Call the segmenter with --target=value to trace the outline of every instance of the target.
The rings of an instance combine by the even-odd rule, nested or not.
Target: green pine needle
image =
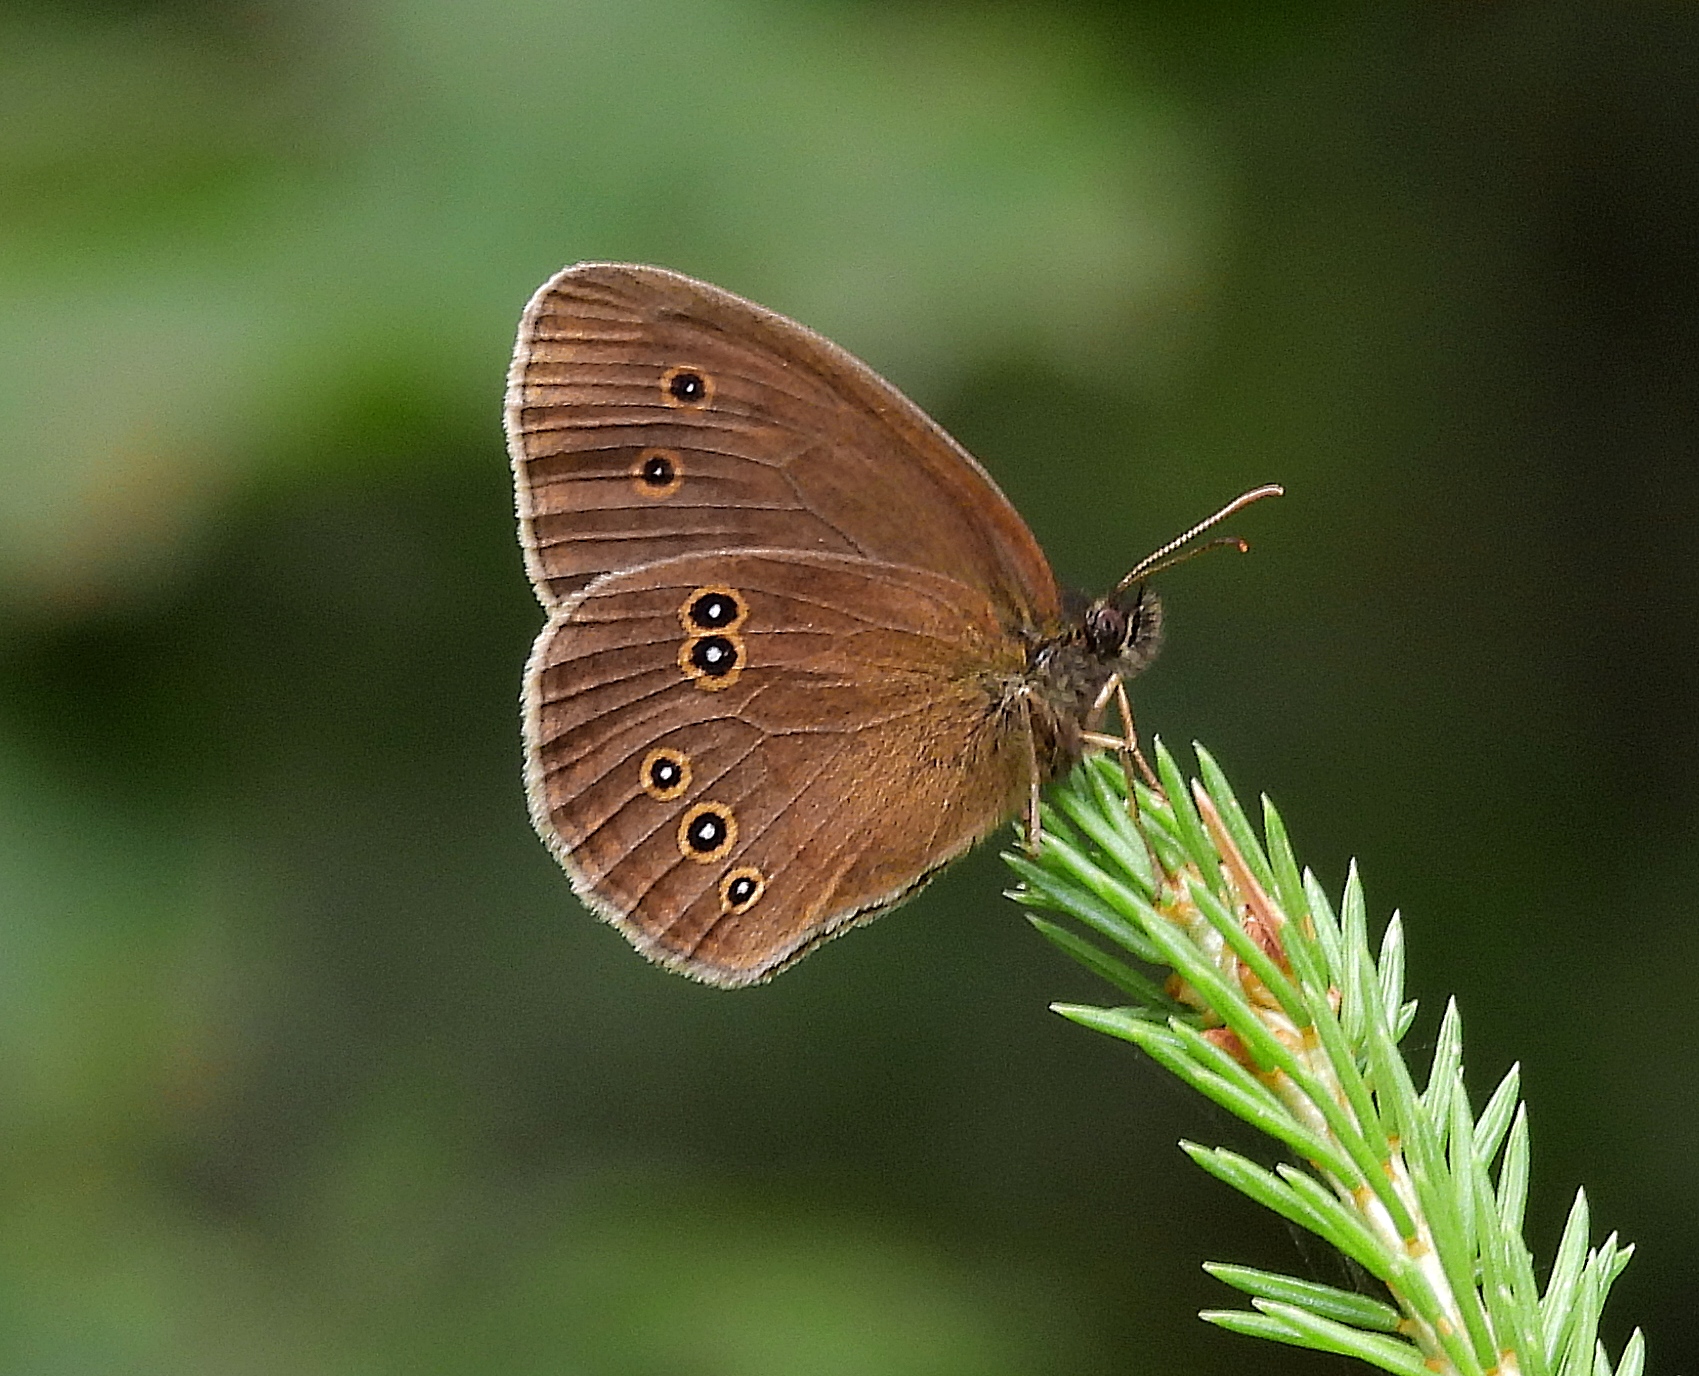
[[[1404,928],[1395,912],[1371,945],[1367,904],[1354,866],[1337,907],[1298,862],[1279,814],[1264,798],[1260,838],[1212,757],[1198,747],[1200,779],[1188,785],[1169,752],[1156,743],[1156,787],[1136,786],[1131,813],[1122,767],[1107,755],[1088,761],[1053,792],[1042,812],[1042,852],[1006,856],[1022,883],[1013,893],[1042,935],[1132,1000],[1131,1006],[1052,1005],[1073,1022],[1133,1043],[1193,1088],[1279,1142],[1292,1159],[1270,1169],[1224,1148],[1180,1144],[1199,1166],[1265,1207],[1327,1241],[1384,1285],[1392,1303],[1289,1276],[1213,1262],[1205,1269],[1250,1297],[1251,1310],[1210,1310],[1201,1317],[1231,1331],[1352,1357],[1400,1376],[1642,1376],[1645,1344],[1637,1329],[1613,1367],[1596,1333],[1608,1290],[1633,1253],[1613,1235],[1591,1247],[1587,1198],[1578,1192],[1542,1294],[1522,1231],[1529,1176],[1529,1136],[1518,1067],[1512,1066],[1476,1116],[1465,1088],[1463,1021],[1448,1001],[1421,1088],[1398,1047],[1417,1011],[1404,992]]]

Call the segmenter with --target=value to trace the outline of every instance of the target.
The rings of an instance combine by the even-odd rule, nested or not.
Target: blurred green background
[[[1027,516],[1065,580],[1095,588],[1231,494],[1270,479],[1291,492],[1234,524],[1258,546],[1168,576],[1169,649],[1135,692],[1145,729],[1210,743],[1244,792],[1270,791],[1330,888],[1360,856],[1376,914],[1406,912],[1422,1049],[1448,991],[1461,997],[1478,1094],[1519,1057],[1535,1126],[1531,1233],[1546,1258],[1576,1183],[1639,1250],[1605,1324],[1613,1346],[1644,1323],[1655,1370],[1695,1369],[1699,802],[1699,12],[1687,4],[1491,0],[961,4],[878,0],[13,0],[0,13],[0,1361],[6,1373],[588,1373],[592,1376],[958,1376],[1347,1369],[1214,1332],[1191,1315],[1229,1298],[1197,1265],[1225,1257],[1341,1280],[1339,1264],[1195,1171],[1173,1146],[1180,1135],[1272,1152],[1139,1059],[1048,1014],[1049,999],[1107,997],[1025,928],[990,851],[960,865],[904,913],[833,944],[770,987],[728,995],[659,972],[583,913],[527,823],[518,776],[517,679],[540,613],[520,570],[498,412],[511,335],[527,294],[562,263],[595,256],[666,263],[795,315],[868,358],[974,448]]]

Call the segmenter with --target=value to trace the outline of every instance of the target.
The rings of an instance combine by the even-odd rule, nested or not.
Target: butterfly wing
[[[586,902],[651,958],[710,983],[732,986],[762,981],[838,931],[894,906],[1017,809],[1028,778],[1026,740],[1005,689],[1021,671],[1020,654],[985,594],[939,574],[847,556],[771,550],[685,555],[605,576],[557,607],[536,643],[526,680],[527,787],[534,821]]]
[[[528,571],[544,605],[554,607],[599,575],[698,549],[779,548],[833,553],[931,570],[983,591],[1009,624],[1044,624],[1056,618],[1060,600],[1049,564],[1020,516],[974,459],[890,384],[822,336],[730,293],[661,268],[588,262],[564,269],[537,292],[524,313],[508,382],[506,423]]]

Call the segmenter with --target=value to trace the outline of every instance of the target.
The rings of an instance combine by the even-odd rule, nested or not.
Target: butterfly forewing
[[[903,899],[931,872],[972,845],[1016,809],[1028,775],[1025,742],[1005,690],[1021,666],[1020,653],[986,594],[938,574],[846,556],[770,550],[680,556],[606,576],[555,609],[534,650],[527,681],[528,778],[533,818],[587,902],[653,957],[710,982],[734,986],[765,978],[832,934]]]
[[[544,605],[555,606],[597,576],[690,551],[781,548],[857,557],[938,572],[974,588],[1011,623],[1046,626],[1059,615],[1058,595],[1048,563],[1018,514],[973,459],[895,389],[841,349],[801,326],[729,293],[665,270],[621,264],[580,264],[559,274],[536,293],[524,315],[509,378],[506,419],[528,569]]]

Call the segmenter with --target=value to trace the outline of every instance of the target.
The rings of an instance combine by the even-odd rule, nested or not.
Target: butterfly
[[[821,943],[906,901],[940,869],[1022,810],[1035,836],[1038,791],[1095,745],[1136,751],[1123,684],[1149,663],[1161,640],[1161,607],[1140,581],[1160,560],[1219,518],[1274,489],[1257,489],[1146,560],[1103,598],[1065,597],[1031,531],[982,467],[906,397],[845,351],[803,326],[723,290],[660,267],[581,262],[545,282],[524,310],[507,384],[505,421],[526,570],[548,617],[528,660],[523,697],[526,788],[533,822],[584,902],[658,964],[727,988],[766,980]],[[1100,730],[1110,705],[1120,708],[1123,736]]]

